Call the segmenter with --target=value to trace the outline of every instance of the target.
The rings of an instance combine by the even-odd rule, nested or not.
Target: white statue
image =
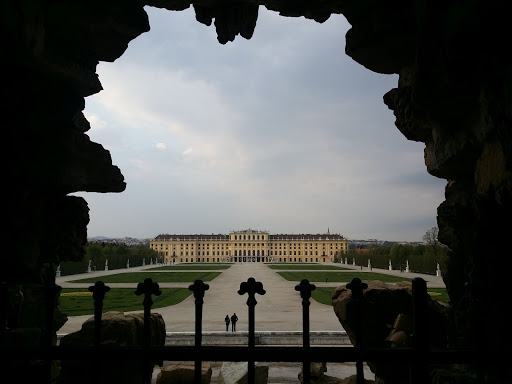
[[[406,262],[406,272],[409,272],[409,264],[407,259]]]
[[[436,276],[439,277],[441,276],[441,273],[439,263],[437,263],[437,265]]]
[[[56,273],[56,277],[60,277],[61,275],[60,265],[58,265],[57,268]]]
[[[87,273],[90,273],[91,271],[91,260],[89,260],[88,264]]]
[[[129,259],[127,259],[126,269],[127,267],[127,270],[130,266],[129,263]]]
[[[389,261],[389,269],[391,272],[392,268],[392,264],[390,259]]]
[[[106,258],[105,263],[105,271],[108,271],[108,261]]]

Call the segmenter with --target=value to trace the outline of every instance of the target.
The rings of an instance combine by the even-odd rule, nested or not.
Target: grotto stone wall
[[[506,302],[510,264],[508,240],[512,203],[511,152],[512,72],[507,53],[511,35],[509,19],[511,5],[495,1],[397,1],[381,2],[365,0],[243,1],[117,0],[34,0],[16,1],[0,0],[0,35],[3,58],[3,101],[1,105],[4,139],[2,154],[4,174],[6,241],[1,257],[0,282],[4,293],[20,284],[24,287],[25,301],[19,332],[38,336],[25,339],[28,344],[47,345],[55,342],[55,332],[64,320],[55,310],[55,269],[60,261],[83,259],[89,219],[87,201],[68,195],[76,191],[107,193],[124,191],[125,183],[121,170],[113,164],[109,152],[86,136],[89,125],[83,114],[84,98],[102,90],[95,68],[99,61],[115,61],[127,48],[130,41],[151,28],[143,6],[159,7],[164,12],[194,8],[198,22],[215,26],[219,43],[225,44],[239,36],[248,39],[256,32],[258,10],[263,7],[287,17],[304,17],[322,23],[335,13],[344,15],[352,26],[346,35],[346,54],[373,72],[399,75],[399,86],[383,95],[383,101],[396,116],[396,126],[407,139],[425,143],[426,173],[447,180],[445,198],[438,208],[439,239],[451,249],[444,276],[451,302],[448,347],[475,345],[487,356],[500,356],[508,345]],[[503,374],[502,367],[491,364],[487,369],[492,380]],[[25,374],[38,378],[37,364]],[[54,318],[54,326],[47,327],[47,318]]]

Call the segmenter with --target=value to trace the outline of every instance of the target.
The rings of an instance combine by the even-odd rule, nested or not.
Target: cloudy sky
[[[407,141],[394,125],[394,115],[382,101],[383,94],[397,85],[398,76],[372,73],[345,55],[345,34],[350,26],[342,15],[334,15],[323,24],[301,18],[283,18],[261,6],[255,33],[249,41],[237,35],[234,42],[222,45],[217,41],[214,24],[208,27],[196,21],[193,9],[175,12],[147,7],[151,30],[132,41],[124,55],[113,63],[100,63],[97,69],[104,90],[86,99],[85,115],[91,123],[90,138],[110,151],[114,164],[120,168],[127,184],[125,192],[108,194],[77,193],[87,199],[90,209],[89,236],[102,236],[151,238],[159,234],[211,234],[251,228],[272,233],[338,233],[350,239],[373,239],[403,241],[420,241],[424,233],[436,223],[436,209],[444,199],[444,181],[426,173],[423,156],[424,144]]]

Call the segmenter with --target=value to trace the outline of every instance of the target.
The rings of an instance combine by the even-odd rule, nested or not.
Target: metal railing
[[[316,287],[305,279],[295,286],[302,299],[302,346],[260,346],[255,344],[255,308],[257,304],[256,295],[266,295],[263,284],[251,277],[246,282],[242,282],[238,291],[240,295],[248,295],[247,304],[249,313],[248,346],[210,346],[202,345],[202,312],[205,293],[210,286],[199,279],[188,287],[193,293],[195,300],[195,337],[194,346],[151,346],[151,319],[152,295],[159,296],[161,292],[157,283],[148,278],[138,284],[135,294],[143,297],[144,316],[142,345],[136,347],[106,346],[101,344],[102,339],[101,330],[103,301],[110,288],[100,281],[88,288],[93,293],[94,307],[94,334],[93,347],[52,346],[37,348],[21,348],[0,344],[0,352],[11,360],[47,360],[49,368],[51,360],[77,360],[106,362],[116,360],[136,360],[144,362],[144,382],[150,384],[154,362],[173,361],[185,361],[194,362],[194,373],[195,383],[201,383],[201,367],[203,361],[218,362],[248,362],[248,383],[255,384],[255,362],[302,362],[303,383],[309,384],[311,380],[310,362],[336,363],[355,362],[356,366],[357,384],[364,384],[363,362],[385,362],[409,367],[409,382],[415,384],[430,383],[428,367],[433,364],[466,364],[477,367],[480,361],[477,351],[453,349],[433,350],[428,343],[429,328],[427,312],[427,289],[425,280],[418,278],[412,279],[412,346],[401,348],[365,348],[363,342],[363,290],[368,286],[358,278],[354,278],[347,286],[351,293],[351,309],[355,317],[355,346],[311,346],[309,310],[311,293]],[[0,325],[3,333],[5,330],[5,323]],[[482,374],[477,381],[483,384]],[[48,371],[48,379],[52,375]]]

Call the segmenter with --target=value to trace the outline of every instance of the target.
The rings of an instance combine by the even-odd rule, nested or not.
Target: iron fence
[[[431,383],[427,368],[433,364],[467,364],[474,367],[481,373],[482,356],[476,350],[466,349],[434,349],[430,347],[428,338],[429,330],[427,311],[427,288],[425,280],[416,277],[412,281],[412,323],[411,346],[400,348],[366,348],[363,343],[363,290],[368,286],[358,278],[354,278],[347,286],[351,293],[352,310],[356,316],[355,341],[354,346],[311,346],[309,311],[311,293],[316,287],[305,279],[295,286],[302,299],[302,346],[264,346],[255,344],[255,308],[257,304],[256,295],[266,295],[263,285],[252,277],[240,284],[239,295],[247,294],[248,318],[248,346],[220,346],[202,345],[202,311],[205,293],[210,286],[199,279],[189,286],[195,298],[195,337],[194,346],[157,346],[151,345],[150,333],[152,298],[161,294],[158,283],[149,278],[138,284],[135,294],[143,297],[144,316],[142,345],[137,347],[115,346],[106,346],[101,344],[102,338],[101,329],[103,301],[110,288],[100,281],[88,288],[93,295],[94,305],[94,338],[92,347],[53,346],[34,348],[18,347],[0,342],[0,352],[10,360],[43,360],[48,362],[48,382],[51,382],[51,362],[61,360],[99,361],[104,362],[119,360],[136,360],[144,363],[144,382],[149,384],[155,360],[160,365],[165,361],[183,361],[194,362],[194,382],[200,384],[202,377],[201,362],[248,362],[248,384],[255,384],[255,362],[302,362],[303,384],[311,383],[310,363],[315,362],[336,363],[353,362],[356,366],[357,384],[364,384],[363,363],[371,361],[394,364],[398,363],[409,368],[409,382],[415,384]],[[1,332],[5,333],[5,315],[0,320]],[[477,374],[478,384],[484,384],[483,374]],[[6,295],[1,295],[2,308],[5,308]]]

